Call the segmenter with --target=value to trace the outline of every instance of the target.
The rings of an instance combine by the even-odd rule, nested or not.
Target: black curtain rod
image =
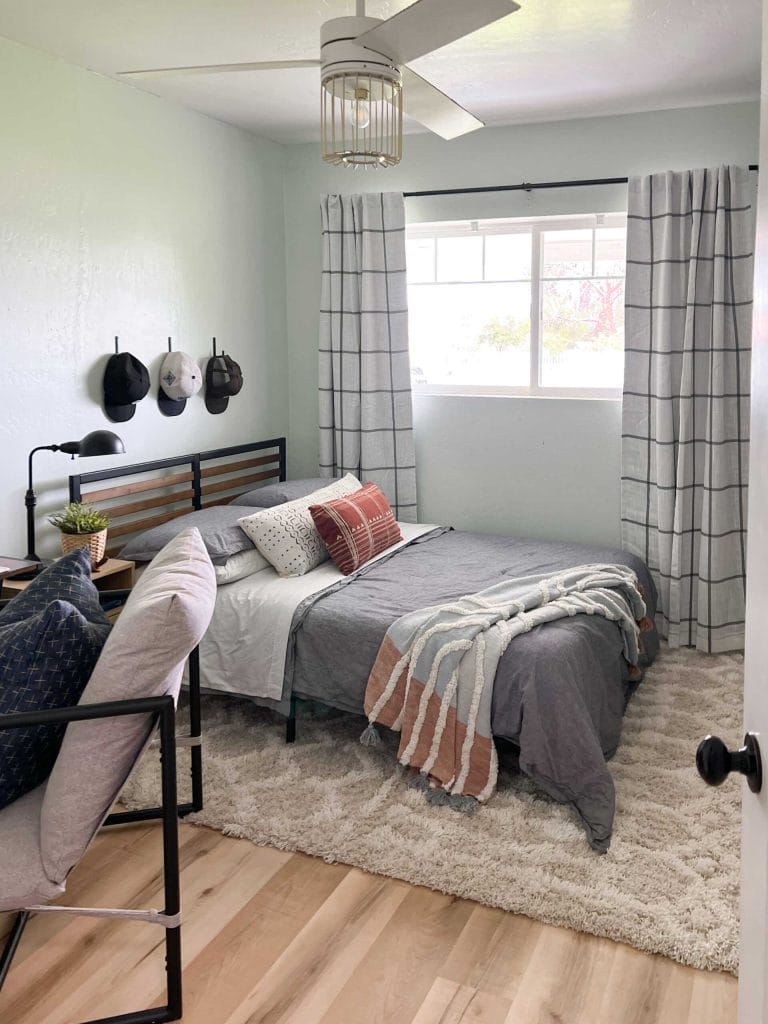
[[[529,192],[534,190],[621,184],[627,184],[629,179],[625,176],[618,177],[542,182],[522,182],[518,184],[417,191],[404,193],[404,198],[443,196],[466,194],[475,194],[510,191],[524,191]],[[758,171],[760,166],[756,164],[749,164],[749,171]]]

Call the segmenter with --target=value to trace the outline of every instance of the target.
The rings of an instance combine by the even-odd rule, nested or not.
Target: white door
[[[747,631],[745,661],[745,729],[757,734],[761,745],[765,777],[760,795],[752,794],[745,784],[743,788],[742,878],[741,893],[741,955],[739,998],[739,1024],[768,1024],[768,4],[764,4],[760,152],[761,177],[757,207],[757,233],[755,271],[755,301],[753,327],[750,480],[747,563]]]

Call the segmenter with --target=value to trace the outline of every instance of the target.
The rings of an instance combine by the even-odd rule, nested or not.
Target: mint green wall
[[[363,172],[324,166],[314,145],[288,147],[285,185],[288,353],[290,398],[289,464],[295,475],[314,474],[317,467],[317,315],[320,275],[319,197],[322,193],[390,189],[408,191],[501,183],[617,176],[675,168],[756,162],[758,148],[759,104],[748,103],[482,130],[450,143],[428,135],[406,137],[403,164],[391,170]],[[619,402],[517,398],[415,397],[414,405],[421,519],[492,532],[514,532],[532,536],[619,542],[620,408]],[[498,216],[514,216],[625,209],[625,188],[615,187],[407,201],[410,221]]]
[[[0,39],[0,341],[4,367],[0,380],[0,553],[12,554],[22,547],[25,454],[33,445],[68,439],[108,424],[99,404],[101,373],[115,332],[151,367],[154,387],[132,421],[115,428],[125,439],[130,462],[287,432],[291,472],[315,474],[317,467],[317,318],[320,273],[319,197],[324,191],[411,190],[516,181],[616,175],[757,159],[758,104],[746,104],[484,130],[449,144],[429,135],[409,136],[402,166],[381,173],[326,168],[315,145],[282,147],[25,47]],[[493,531],[511,530],[534,536],[618,540],[620,407],[614,402],[541,399],[420,397],[414,401],[422,519]],[[247,385],[224,416],[211,417],[198,395],[178,419],[163,418],[153,399],[166,335],[203,361],[214,333],[237,354]],[[623,188],[408,201],[411,220],[622,209]],[[45,491],[40,517],[60,503],[70,463],[60,456],[41,452],[36,475]],[[42,551],[54,551],[55,537],[43,527]],[[94,460],[81,468],[107,467],[109,460]]]
[[[111,427],[124,438],[130,462],[250,440],[287,431],[287,369],[284,350],[285,325],[284,228],[282,200],[283,148],[115,81],[64,63],[43,53],[0,39],[0,410],[0,555],[24,552],[23,503],[26,452],[35,445],[78,438],[91,429],[110,426],[99,404],[103,368],[115,334],[149,366],[154,385],[130,422]],[[241,362],[246,386],[224,415],[210,416],[198,394],[177,419],[160,416],[155,400],[157,376],[168,335],[198,360],[206,359],[212,334]],[[62,455],[43,452],[36,456],[36,474],[43,488],[62,481],[75,467]],[[44,513],[62,502],[63,491],[46,492],[41,504],[42,553],[55,551],[55,538],[44,524]],[[109,460],[83,461],[82,470],[107,467]]]

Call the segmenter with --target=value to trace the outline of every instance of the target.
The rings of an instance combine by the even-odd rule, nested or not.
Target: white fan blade
[[[315,58],[305,60],[275,61],[212,65],[145,69],[118,72],[119,77],[131,77],[196,74],[209,74],[271,70],[319,67],[321,62]]]
[[[377,26],[362,34],[356,39],[357,43],[389,57],[399,64],[404,64],[442,47],[518,10],[520,5],[511,0],[417,0],[413,4]]]
[[[416,120],[436,134],[449,140],[483,127],[484,123],[411,69],[405,66],[402,70],[403,90],[403,105],[408,116]]]

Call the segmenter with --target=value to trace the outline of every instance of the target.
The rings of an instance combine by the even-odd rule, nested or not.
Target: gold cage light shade
[[[321,88],[321,146],[323,161],[344,166],[385,167],[397,165],[402,157],[402,89],[399,71],[388,68],[385,73],[363,74],[347,71],[339,71],[323,76]]]

